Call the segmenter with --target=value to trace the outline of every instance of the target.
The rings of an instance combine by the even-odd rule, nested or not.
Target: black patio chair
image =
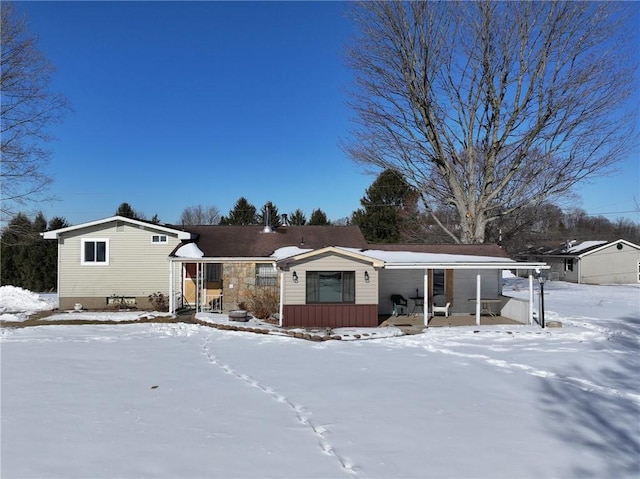
[[[393,315],[396,316],[404,314],[402,311],[403,308],[406,309],[408,305],[407,301],[402,295],[398,294],[392,294],[390,297],[393,304]]]

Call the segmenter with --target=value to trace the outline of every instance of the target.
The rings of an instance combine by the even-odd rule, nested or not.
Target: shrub
[[[251,311],[256,318],[263,319],[267,319],[278,311],[279,307],[279,297],[277,289],[268,288],[260,289],[252,296],[249,307]]]
[[[157,292],[152,294],[148,296],[148,299],[152,306],[153,306],[154,310],[158,311],[165,312],[169,310],[169,306],[168,297],[161,292]]]

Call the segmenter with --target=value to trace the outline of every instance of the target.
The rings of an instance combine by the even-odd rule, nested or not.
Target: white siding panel
[[[140,227],[121,223],[117,229],[115,222],[66,233],[60,245],[59,291],[60,297],[107,297],[112,295],[125,296],[146,296],[155,292],[168,293],[169,274],[168,255],[180,242],[175,235],[168,235],[168,244],[151,244],[151,235],[159,233],[148,227]],[[105,238],[109,240],[109,265],[81,265],[81,241],[90,238]]]

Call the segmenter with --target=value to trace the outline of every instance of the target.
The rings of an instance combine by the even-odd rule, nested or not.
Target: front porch
[[[396,316],[382,315],[378,317],[380,327],[387,326],[395,326],[401,328],[420,330],[425,328],[422,315],[402,315]],[[462,314],[447,317],[439,315],[430,317],[428,321],[428,327],[444,327],[467,326],[477,326],[475,313],[466,315]],[[517,321],[503,316],[495,315],[482,315],[480,318],[480,326],[495,325],[525,325]]]

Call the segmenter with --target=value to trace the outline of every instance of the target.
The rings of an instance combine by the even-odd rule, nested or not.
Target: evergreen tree
[[[38,213],[32,222],[25,213],[18,213],[10,222],[2,233],[1,250],[1,276],[0,281],[1,285],[11,285],[38,292],[53,290],[57,287],[57,242],[42,239],[41,233],[48,229],[57,229],[69,226],[63,218],[53,218],[47,227],[47,220],[42,213]]]
[[[135,210],[129,203],[124,202],[120,204],[115,213],[115,215],[129,218],[139,220],[144,220],[145,218],[143,214]]]
[[[306,224],[307,220],[305,215],[301,209],[296,209],[294,212],[290,213],[288,218],[289,222],[290,225],[295,226],[301,226]]]
[[[409,219],[415,217],[415,205],[417,201],[416,191],[406,182],[402,175],[393,170],[384,170],[366,191],[365,195],[360,201],[362,207],[355,211],[352,216],[352,222],[359,227],[367,241],[373,243],[395,243],[401,240]]]
[[[329,225],[331,224],[326,215],[322,210],[318,208],[313,210],[308,224],[311,225]]]
[[[281,221],[277,206],[276,206],[269,200],[262,208],[259,216],[259,220],[260,224],[265,225],[267,216],[269,217],[269,227],[275,228],[282,225]],[[268,209],[268,214],[266,213]]]
[[[256,213],[256,207],[248,202],[247,198],[240,197],[235,204],[232,210],[230,210],[228,216],[223,216],[220,221],[220,225],[255,225],[260,223]]]

